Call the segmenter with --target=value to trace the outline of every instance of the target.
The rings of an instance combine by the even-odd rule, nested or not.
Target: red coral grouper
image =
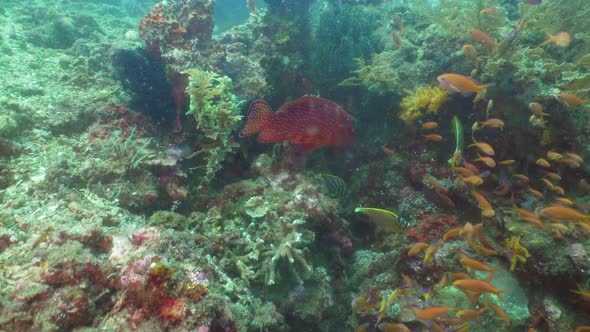
[[[280,107],[274,114],[267,102],[260,100],[254,101],[250,106],[245,127],[240,133],[241,137],[259,133],[258,140],[266,143],[288,141],[301,146],[302,150],[307,151],[324,146],[343,147],[352,144],[354,140],[354,131],[350,114],[337,104],[327,99],[315,97],[301,97]]]

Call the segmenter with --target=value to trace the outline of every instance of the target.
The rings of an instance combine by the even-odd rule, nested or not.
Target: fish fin
[[[244,127],[240,132],[240,137],[242,137],[258,133],[265,129],[268,125],[273,116],[272,110],[268,103],[262,100],[257,100],[252,103],[248,112],[246,123]]]
[[[488,88],[495,85],[494,83],[489,83],[491,84],[487,84],[480,86],[479,90],[477,92],[476,96],[474,100],[474,103],[478,102],[477,101],[485,99],[487,91],[487,87]]]
[[[554,41],[555,37],[551,34],[550,33],[546,33],[548,38],[545,42],[542,43],[538,46],[544,46],[550,44]]]

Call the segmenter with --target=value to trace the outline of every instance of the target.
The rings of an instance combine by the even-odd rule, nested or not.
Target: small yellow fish
[[[467,178],[461,177],[461,179],[464,183],[469,184],[476,186],[483,184],[483,180],[481,177],[474,175],[468,177]]]
[[[494,168],[496,165],[495,160],[492,158],[491,157],[479,156],[479,158],[473,160],[475,161],[479,161],[483,162],[486,166],[490,168]]]
[[[571,37],[569,33],[565,32],[560,32],[555,35],[548,33],[547,34],[548,39],[546,41],[539,45],[540,46],[548,45],[549,44],[553,44],[558,47],[564,48],[568,47],[571,43]]]
[[[493,150],[492,146],[487,143],[483,142],[477,142],[468,146],[469,147],[477,147],[480,151],[489,156],[493,156],[495,153],[494,148]]]
[[[539,158],[538,160],[537,158],[536,164],[543,167],[548,168],[552,167],[551,166],[549,162],[545,159],[543,158]]]

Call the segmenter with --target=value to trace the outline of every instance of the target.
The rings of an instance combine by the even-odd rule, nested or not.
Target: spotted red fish
[[[301,146],[304,151],[312,150],[316,148],[326,146],[341,147],[351,145],[354,140],[354,131],[350,114],[337,104],[327,99],[315,97],[302,97],[280,107],[274,114],[266,101],[258,100],[253,102],[250,107],[244,129],[240,133],[240,137],[258,133],[258,140],[266,143],[287,141]]]

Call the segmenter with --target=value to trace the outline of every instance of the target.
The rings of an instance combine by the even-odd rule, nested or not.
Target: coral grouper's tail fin
[[[240,136],[242,137],[258,133],[267,127],[273,115],[271,107],[265,101],[261,100],[255,100],[251,105],[247,117],[246,123],[244,128],[240,132]]]

